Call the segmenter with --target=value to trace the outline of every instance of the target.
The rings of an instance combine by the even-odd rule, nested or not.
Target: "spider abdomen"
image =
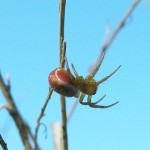
[[[75,85],[74,87],[74,78],[69,72],[64,69],[59,67],[60,68],[57,68],[50,73],[48,79],[50,85],[53,90],[60,94],[64,96],[71,97],[73,96],[78,97],[79,91],[78,93],[78,89]]]

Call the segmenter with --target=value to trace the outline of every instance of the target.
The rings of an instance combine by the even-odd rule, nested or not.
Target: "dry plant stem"
[[[66,56],[66,42],[63,42],[63,46],[62,44],[63,47],[61,51],[62,51],[61,54],[61,60],[60,67],[63,67],[64,69],[66,58],[65,60]]]
[[[67,118],[67,122],[69,122],[76,107],[79,101],[79,98],[76,98],[73,103],[68,113]]]
[[[45,111],[45,110],[50,99],[53,92],[53,91],[54,90],[50,89],[47,96],[43,106],[41,110],[41,112],[37,120],[37,124],[41,122],[40,121],[45,114],[44,115]]]
[[[60,20],[60,32],[59,41],[60,57],[59,55],[60,59],[59,57],[60,63],[60,67],[64,67],[65,58],[66,50],[66,42],[64,42],[64,22],[65,14],[64,16],[65,12],[65,2],[67,1],[61,0],[59,4]],[[35,150],[36,150],[37,144],[38,130],[39,132],[40,122],[41,120],[44,115],[45,110],[52,94],[53,90],[51,88],[50,90],[43,106],[40,114],[37,120],[37,125],[35,131],[35,139],[34,137]],[[62,99],[61,101],[62,105],[61,103],[62,107],[66,108],[64,106],[65,100]],[[64,109],[62,110],[63,114],[65,113]]]
[[[0,73],[0,87],[5,98],[8,104],[7,109],[10,115],[13,119],[17,127],[17,128],[19,131],[20,136],[26,150],[31,150],[32,148],[30,141],[32,139],[33,141],[33,136],[30,129],[28,125],[24,120],[18,110],[15,103],[13,98],[10,92],[10,88],[8,88],[8,87],[4,82],[4,81]]]
[[[118,24],[116,28],[112,34],[111,34],[110,38],[107,39],[102,48],[102,50],[99,56],[98,61],[98,65],[101,61],[102,53],[104,53],[105,54],[108,48],[111,44],[119,32],[124,26],[127,20],[135,8],[136,8],[137,4],[140,4],[138,3],[142,0],[134,0],[133,2],[125,14],[121,20]],[[95,70],[94,71],[95,73]]]
[[[37,120],[37,125],[35,131],[34,143],[35,145],[35,150],[38,150],[38,147],[37,140],[39,128],[41,123],[40,122],[42,118],[45,114],[44,115],[45,111],[45,110],[47,106],[53,92],[53,91],[54,90],[50,89],[47,96],[43,106],[41,110],[41,112]]]
[[[67,129],[67,124],[66,109],[66,104],[65,97],[63,96],[60,97],[61,103],[61,107],[62,121],[62,128],[63,136],[62,134],[63,140],[63,149],[61,150],[68,150],[68,144]]]
[[[122,28],[124,26],[126,21],[129,17],[137,5],[141,0],[134,0],[133,4],[131,5],[121,20],[117,26],[115,30],[112,34],[112,35],[108,40],[103,46],[102,50],[105,51],[105,49],[109,48],[108,47],[112,42],[115,38],[118,33]]]
[[[59,54],[60,52],[59,60],[61,66],[62,60],[62,54],[63,56],[62,52],[63,53],[62,49],[64,48],[64,30],[65,16],[65,10],[66,0],[60,0],[59,3],[59,12],[60,16],[59,20],[60,18],[59,23]]]
[[[59,57],[60,67],[63,67],[64,68],[66,49],[66,42],[64,40],[64,30],[65,16],[65,12],[66,0],[60,0],[59,3],[59,10],[60,20],[59,25],[60,23],[59,30],[59,49],[60,55]],[[66,103],[65,98],[64,96],[60,96],[61,109],[62,119],[62,130],[63,134],[62,132],[63,136],[63,150],[68,150],[68,145],[67,130],[67,124],[66,109]]]
[[[0,133],[0,144],[3,149],[4,150],[8,150],[7,145],[3,139]]]

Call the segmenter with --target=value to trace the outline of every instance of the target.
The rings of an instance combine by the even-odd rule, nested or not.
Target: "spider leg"
[[[88,103],[87,102],[83,102],[83,100],[86,95],[82,93],[79,100],[80,104],[84,105],[88,105]]]
[[[69,71],[70,73],[70,69],[68,63],[67,57],[65,57],[65,63],[67,71]]]
[[[81,94],[79,102],[83,105],[87,105],[93,108],[103,108],[101,109],[106,108],[108,108],[113,106],[117,104],[119,101],[116,102],[112,104],[104,106],[102,105],[97,105],[99,102],[103,100],[106,95],[105,95],[97,101],[92,103],[91,101],[92,97],[92,96],[89,95],[88,98],[87,102],[83,102],[83,100],[85,96],[85,94]]]
[[[79,76],[73,64],[71,64],[73,71],[76,77],[80,77]]]
[[[98,80],[98,85],[102,83],[108,79],[113,75],[120,69],[121,65],[118,67],[111,73],[99,81]]]
[[[91,100],[92,96],[88,96],[88,103],[90,107],[95,108],[108,108],[113,106],[117,104],[119,102],[116,102],[112,104],[105,106],[101,105],[97,105],[97,103],[104,99],[105,96],[107,96],[105,94],[102,98],[94,103],[91,102]]]
[[[97,104],[101,101],[106,97],[106,94],[97,101],[92,104],[96,104],[95,105]]]

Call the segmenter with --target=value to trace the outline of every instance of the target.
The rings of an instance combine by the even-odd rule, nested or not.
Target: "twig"
[[[0,133],[0,144],[3,149],[4,150],[8,150],[7,145],[3,139]]]
[[[47,96],[43,106],[41,110],[41,112],[37,120],[37,125],[35,131],[34,143],[35,145],[35,150],[37,150],[38,146],[37,144],[37,140],[39,128],[41,124],[40,122],[42,118],[45,114],[44,115],[45,111],[45,110],[47,106],[53,92],[53,91],[54,90],[50,89]]]
[[[67,116],[67,122],[69,122],[71,117],[72,117],[73,112],[74,112],[79,101],[79,98],[75,98],[74,102],[73,102],[72,106],[71,106]]]
[[[53,91],[54,90],[50,89],[47,96],[43,106],[41,110],[41,112],[37,120],[37,123],[39,123],[41,119],[44,115],[45,110],[50,99],[53,92]]]
[[[113,41],[118,33],[124,26],[126,22],[126,21],[129,17],[137,5],[141,0],[134,0],[134,1],[129,8],[121,20],[118,24],[116,28],[110,37],[103,46],[102,49],[102,51],[106,51],[107,48],[108,50],[108,46],[110,46]]]
[[[31,138],[33,141],[33,136],[29,127],[27,123],[26,123],[21,115],[18,110],[15,103],[13,98],[10,92],[10,88],[5,84],[3,79],[0,73],[0,87],[5,98],[8,104],[8,108],[7,109],[10,115],[13,119],[19,131],[20,136],[26,150],[31,150],[32,148],[31,142],[30,144]]]
[[[66,53],[66,42],[64,41],[62,46],[63,46],[61,50],[62,51],[61,54],[60,62],[61,60],[60,67],[62,67],[64,68],[65,63],[66,59],[65,61]]]
[[[105,56],[106,52],[108,48],[116,37],[119,32],[124,26],[127,20],[137,5],[142,0],[134,0],[134,1],[129,8],[121,20],[116,27],[116,29],[114,31],[106,41],[103,45],[101,49],[101,52],[97,60],[96,65],[102,63],[103,59]],[[96,66],[92,68],[90,72],[90,74],[93,74],[93,72],[96,72],[99,70],[96,71]]]
[[[66,0],[60,0],[59,5],[59,12],[60,16],[59,21],[59,50],[60,56],[59,57],[60,67],[64,67],[60,65],[62,65],[62,58],[64,50],[63,52],[64,49],[65,51],[64,44],[64,30],[65,16],[65,12]]]
[[[60,29],[59,34],[59,46],[60,58],[59,56],[60,67],[64,67],[65,58],[66,50],[66,42],[64,40],[64,30],[65,16],[65,12],[66,0],[60,0],[59,5],[60,20],[59,25],[60,23],[59,31]],[[62,121],[63,142],[63,150],[68,150],[68,145],[67,130],[67,124],[66,109],[66,103],[65,98],[64,96],[60,96],[61,107]]]
[[[62,128],[63,136],[62,134],[63,140],[63,149],[61,150],[68,150],[68,143],[67,128],[67,124],[66,109],[66,103],[65,98],[66,97],[62,96],[60,98],[61,103],[61,107],[62,121]]]

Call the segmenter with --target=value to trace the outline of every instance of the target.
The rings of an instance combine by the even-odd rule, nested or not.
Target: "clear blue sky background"
[[[112,71],[120,64],[123,65],[116,75],[100,86],[97,94],[93,96],[93,100],[97,100],[106,93],[108,97],[100,104],[107,105],[119,100],[119,104],[109,109],[94,109],[79,104],[68,125],[69,150],[76,150],[150,150],[150,120],[148,116],[150,115],[150,38],[150,8],[143,1],[136,9],[128,20],[126,24],[110,47],[100,71],[98,73],[95,78],[100,79]],[[4,77],[9,72],[11,76],[11,91],[19,110],[31,127],[33,132],[36,124],[36,120],[39,114],[48,92],[48,74],[58,66],[58,27],[59,23],[58,16],[58,0],[47,0],[43,1],[39,0],[6,0],[0,2],[0,68],[1,72]],[[112,32],[124,14],[131,4],[133,0],[128,0],[120,1],[116,0],[110,1],[102,1],[95,0],[91,1],[83,0],[77,0],[75,1],[67,1],[66,10],[65,38],[67,42],[67,55],[69,63],[74,63],[79,74],[86,76],[90,64],[97,58],[105,36],[107,22],[111,27]],[[39,137],[38,141],[42,148],[42,150],[53,149],[53,143],[50,126],[51,122],[61,122],[61,117],[59,95],[55,92],[46,110],[46,116],[41,120],[47,127],[47,138],[45,138],[44,128],[40,128]],[[15,125],[13,121],[5,110],[0,110],[0,131],[7,143],[10,150],[19,150],[23,149],[22,143]],[[67,110],[72,104],[75,98],[67,98]],[[0,91],[0,104],[6,104],[4,98]]]

